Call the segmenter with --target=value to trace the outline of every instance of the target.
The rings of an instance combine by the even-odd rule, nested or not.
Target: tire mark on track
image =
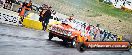
[[[19,39],[26,40],[30,40],[41,41],[45,41],[47,39],[37,38],[30,37],[26,37],[22,36],[24,37],[10,35],[4,34],[0,34],[0,36],[2,36],[13,37]]]

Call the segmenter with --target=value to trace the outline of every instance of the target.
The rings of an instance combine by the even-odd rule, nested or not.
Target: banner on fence
[[[3,23],[15,25],[18,25],[19,23],[19,18],[20,18],[17,13],[7,10],[1,8],[0,11],[0,22]]]
[[[132,0],[104,0],[104,2],[108,2],[113,3],[111,4],[115,6],[114,7],[118,8],[122,8],[122,7],[132,10]]]

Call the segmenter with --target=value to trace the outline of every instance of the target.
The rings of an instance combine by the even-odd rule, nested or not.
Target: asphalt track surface
[[[92,51],[88,50],[90,51],[86,51],[82,53],[80,53],[80,52],[75,49],[77,48],[69,48],[65,47],[62,43],[62,40],[60,40],[57,38],[53,38],[53,40],[52,41],[48,41],[48,33],[43,31],[35,30],[22,27],[9,25],[4,24],[0,24],[0,55],[132,55],[132,49],[129,51]]]

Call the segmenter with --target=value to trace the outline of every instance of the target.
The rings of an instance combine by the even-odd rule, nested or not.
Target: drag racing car
[[[81,32],[73,28],[71,27],[73,26],[69,26],[71,25],[64,23],[60,23],[62,24],[56,24],[52,25],[50,29],[49,30],[49,40],[50,40],[54,37],[59,37],[57,38],[64,40],[62,41],[66,43],[70,42],[70,43],[72,47],[76,47],[76,42],[77,36],[78,38],[81,34]]]

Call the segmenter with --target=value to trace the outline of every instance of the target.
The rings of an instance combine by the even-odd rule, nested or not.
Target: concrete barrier
[[[24,27],[29,28],[35,29],[38,30],[42,30],[43,26],[42,27],[42,22],[39,21],[39,15],[34,13],[30,13],[23,21],[23,23]],[[46,30],[48,33],[48,30],[52,24],[60,24],[62,22],[58,21],[57,21],[53,19],[54,20],[50,19],[49,22],[48,27],[47,25],[47,30]],[[59,19],[65,18],[65,17],[61,15],[56,15],[59,16],[60,16]],[[59,14],[59,13],[58,12],[58,14]],[[62,16],[63,17],[61,17],[61,16]]]
[[[0,8],[0,22],[3,23],[14,25],[19,25],[19,21],[20,17],[17,15],[19,14],[12,11],[7,10],[2,8]]]
[[[42,22],[39,21],[39,15],[32,13],[31,13],[25,18],[24,19],[22,24],[25,26],[23,27],[30,28],[38,30],[42,30]]]

